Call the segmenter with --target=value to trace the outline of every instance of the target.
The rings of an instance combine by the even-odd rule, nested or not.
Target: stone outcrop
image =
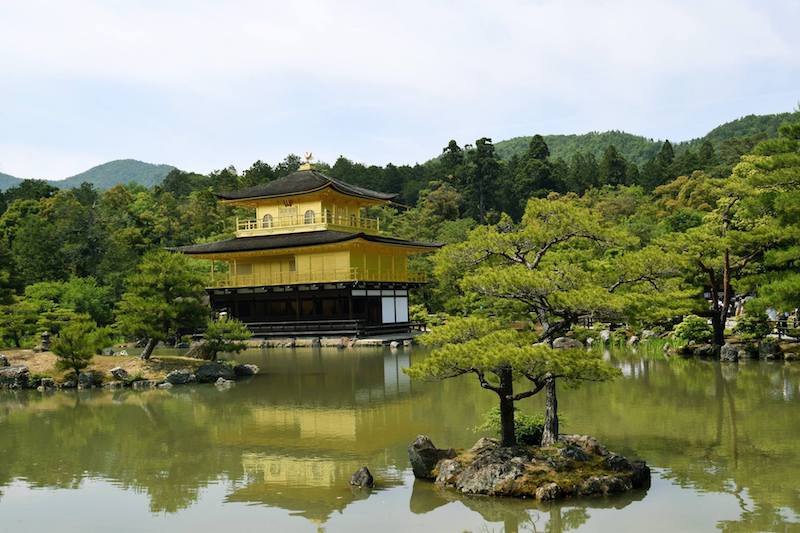
[[[555,349],[574,349],[585,348],[582,342],[576,339],[569,337],[559,337],[553,340],[552,347]]]
[[[781,359],[783,356],[781,348],[777,341],[773,339],[763,339],[758,346],[758,354],[760,358],[767,360]]]
[[[56,386],[54,378],[44,377],[39,380],[39,384],[37,387],[37,391],[42,392],[50,391],[55,390]]]
[[[249,377],[258,374],[260,370],[258,366],[253,364],[237,364],[233,369],[236,377]]]
[[[194,382],[196,380],[195,375],[191,370],[183,368],[185,369],[177,369],[170,372],[165,376],[165,381],[173,385],[182,385]]]
[[[610,452],[593,437],[580,435],[563,435],[557,446],[549,447],[523,446],[501,447],[496,439],[481,439],[469,450],[458,455],[449,454],[438,460],[431,472],[438,486],[453,488],[464,494],[522,497],[546,501],[575,496],[599,496],[646,488],[650,486],[650,468],[642,461],[632,461],[620,455]],[[420,436],[409,448],[409,454],[416,477],[429,478],[423,475],[430,465],[430,460],[423,462],[424,468],[415,465],[412,451],[425,450],[445,451],[436,449],[427,437]]]
[[[124,368],[120,367],[115,367],[110,370],[110,374],[111,374],[113,378],[119,381],[124,381],[129,378],[129,374]]]
[[[213,383],[222,378],[226,380],[231,380],[235,379],[235,374],[233,369],[231,366],[221,363],[213,362],[201,365],[195,372],[197,382],[202,383]]]
[[[139,380],[133,382],[131,386],[135,390],[143,390],[156,388],[158,386],[159,382],[155,380]]]
[[[365,465],[355,472],[351,477],[350,481],[350,485],[361,488],[372,488],[374,485],[374,479],[369,470]]]
[[[739,349],[735,346],[727,343],[721,347],[720,352],[720,361],[725,362],[737,362],[739,359]]]
[[[439,461],[455,457],[456,453],[453,449],[440,449],[436,448],[430,438],[424,435],[419,435],[408,447],[408,455],[415,478],[426,479],[435,479],[436,477],[434,470]]]
[[[215,385],[218,389],[223,390],[232,388],[235,384],[234,380],[229,380],[222,377],[219,377],[215,383]]]
[[[20,366],[8,366],[0,368],[0,389],[23,389],[28,388],[30,377],[29,369],[25,366],[18,365]]]
[[[639,344],[640,340],[639,336],[633,335],[627,341],[627,345],[630,346],[635,346],[635,345]]]
[[[97,387],[101,386],[103,382],[102,374],[100,372],[92,371],[84,371],[86,372],[81,372],[78,378],[78,388],[85,389]]]

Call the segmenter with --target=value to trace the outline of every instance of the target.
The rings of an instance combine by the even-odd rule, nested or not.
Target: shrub
[[[765,315],[760,313],[752,313],[740,317],[733,329],[733,333],[739,336],[742,341],[753,341],[762,339],[768,335],[772,329]]]
[[[237,353],[244,350],[248,347],[243,341],[247,340],[251,337],[251,333],[245,324],[233,318],[222,317],[217,320],[209,320],[205,334],[205,342],[203,346],[203,358],[216,361],[218,353]]]
[[[88,321],[74,321],[63,327],[53,342],[52,351],[57,357],[56,367],[60,370],[72,370],[77,378],[82,370],[91,364],[94,353],[108,341],[108,331],[104,328],[97,328],[94,322]]]
[[[702,343],[709,342],[713,336],[713,330],[710,324],[708,324],[707,320],[696,315],[689,315],[684,318],[682,322],[675,326],[672,334],[674,339],[689,343]]]
[[[415,322],[419,322],[427,325],[429,322],[429,313],[427,309],[424,305],[420,304],[413,304],[409,306],[409,317],[410,321]]]
[[[572,328],[573,338],[578,340],[585,344],[588,339],[591,338],[595,341],[599,340],[599,331],[580,326],[575,326]]]
[[[544,417],[541,415],[531,415],[524,413],[518,409],[515,409],[515,431],[517,439],[520,444],[531,445],[540,445],[542,437],[544,425]],[[490,431],[499,436],[501,431],[500,412],[499,407],[494,407],[487,412],[484,416],[484,421],[480,426],[476,427],[476,431]],[[563,417],[559,417],[560,423],[563,427],[564,421]]]

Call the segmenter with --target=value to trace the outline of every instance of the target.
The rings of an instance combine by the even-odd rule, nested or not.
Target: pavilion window
[[[309,210],[305,212],[304,217],[304,223],[307,224],[311,224],[315,223],[315,213],[313,210]]]
[[[272,228],[273,226],[273,218],[271,214],[265,214],[262,219],[262,228]]]

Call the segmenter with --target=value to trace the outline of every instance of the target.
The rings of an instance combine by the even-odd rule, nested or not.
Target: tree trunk
[[[545,411],[545,418],[541,446],[551,446],[555,444],[558,438],[559,430],[557,409],[556,378],[548,378],[545,387],[546,394]]]
[[[504,369],[499,372],[500,380],[500,390],[499,394],[500,398],[501,446],[507,447],[517,445],[515,432],[514,413],[514,401],[512,400],[513,392],[513,379],[510,367],[509,369]]]
[[[156,346],[157,342],[154,338],[148,338],[147,343],[140,357],[143,360],[149,360]]]
[[[722,309],[716,310],[715,308],[712,315],[712,320],[713,338],[712,343],[717,353],[721,347],[725,344],[724,332],[725,326],[725,317]]]

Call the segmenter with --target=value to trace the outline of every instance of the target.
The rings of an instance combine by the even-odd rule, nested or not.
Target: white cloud
[[[800,19],[800,7],[794,2],[577,0],[462,2],[409,1],[401,3],[305,0],[293,2],[172,0],[134,2],[5,0],[0,5],[0,69],[16,84],[36,86],[80,82],[152,92],[162,124],[156,131],[115,109],[108,113],[109,126],[130,140],[129,148],[162,160],[183,160],[201,171],[215,148],[218,167],[232,160],[240,165],[258,157],[279,157],[277,153],[243,153],[243,148],[265,143],[277,150],[314,141],[325,157],[362,153],[367,160],[400,162],[426,158],[451,136],[468,139],[487,134],[500,138],[539,130],[544,133],[618,128],[654,135],[699,134],[716,123],[698,124],[703,112],[725,121],[736,103],[740,113],[761,111],[759,94],[785,92],[798,75],[771,81],[774,72],[798,72],[800,38],[789,21]],[[30,157],[21,171],[39,174],[58,163],[60,146],[36,137],[18,140],[0,124],[0,143],[19,143],[43,148],[41,163]],[[65,113],[73,105],[85,106],[87,123],[104,119],[89,103],[57,100],[53,113]],[[105,153],[107,139],[87,134],[85,151]],[[295,125],[301,119],[321,129],[312,133]],[[753,86],[754,72],[767,77],[760,86]],[[15,109],[0,107],[0,114],[14,118]],[[266,139],[242,139],[244,135],[263,135]],[[148,139],[148,133],[166,136],[161,140]],[[0,97],[7,93],[0,78]]]

